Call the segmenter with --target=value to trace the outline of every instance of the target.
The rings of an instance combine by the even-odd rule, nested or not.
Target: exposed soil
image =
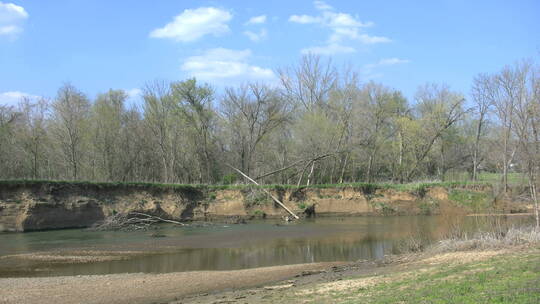
[[[45,183],[27,184],[0,184],[0,231],[24,231],[88,227],[114,214],[135,211],[170,219],[185,221],[201,220],[206,221],[226,218],[243,219],[257,217],[281,217],[287,213],[264,194],[245,195],[245,190],[235,189],[216,190],[190,187],[167,188],[131,185],[96,185],[80,183],[68,184]],[[448,189],[441,187],[434,187],[417,191],[400,191],[393,189],[376,189],[357,187],[333,188],[274,189],[270,191],[281,199],[285,205],[296,213],[312,215],[323,216],[327,215],[340,216],[363,215],[414,215],[423,214],[470,213],[470,210],[448,199]],[[489,189],[474,189],[470,191],[492,191]],[[250,193],[261,191],[253,188]]]

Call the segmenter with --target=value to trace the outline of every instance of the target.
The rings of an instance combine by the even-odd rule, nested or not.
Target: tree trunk
[[[342,184],[343,182],[346,169],[347,165],[348,159],[349,154],[347,153],[345,156],[344,160],[344,164],[342,165],[342,169],[341,171],[339,183]]]
[[[373,159],[374,158],[373,153],[369,155],[368,164],[368,166],[366,174],[366,179],[367,183],[370,183],[372,178],[371,177],[372,173]]]
[[[484,114],[482,113],[481,113],[477,127],[474,147],[473,154],[473,166],[472,179],[473,181],[477,181],[478,158],[479,150],[479,146],[481,134],[482,125],[483,125]]]
[[[307,184],[305,185],[309,186],[310,184],[311,178],[314,171],[314,169],[315,161],[313,161],[311,165],[311,169],[309,174],[307,178]]]

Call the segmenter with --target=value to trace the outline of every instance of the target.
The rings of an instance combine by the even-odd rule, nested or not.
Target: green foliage
[[[227,174],[223,176],[222,181],[223,184],[226,185],[230,185],[235,183],[237,179],[238,178],[236,174],[232,173],[231,174]]]
[[[485,210],[488,206],[488,194],[481,192],[459,189],[452,189],[449,194],[448,198],[453,201],[463,206],[471,208],[473,210],[478,211]]]
[[[256,210],[252,212],[254,213],[252,215],[257,218],[266,218],[266,213],[263,211],[259,209]]]

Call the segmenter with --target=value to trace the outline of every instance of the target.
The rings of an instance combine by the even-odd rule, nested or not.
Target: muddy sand
[[[308,264],[288,265],[229,271],[207,271],[185,272],[158,274],[123,274],[29,278],[10,278],[0,279],[0,303],[53,303],[57,304],[78,303],[90,304],[95,303],[160,303],[178,300],[188,295],[194,294],[209,293],[221,290],[244,288],[267,284],[293,277],[299,275],[319,272],[334,266],[342,265],[345,263],[314,263]]]

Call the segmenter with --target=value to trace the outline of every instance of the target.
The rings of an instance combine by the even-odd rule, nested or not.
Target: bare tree
[[[72,179],[77,180],[79,176],[80,167],[84,151],[84,142],[85,132],[87,129],[90,110],[90,103],[85,95],[70,84],[66,84],[58,90],[57,96],[52,106],[53,110],[53,116],[55,123],[53,130],[55,136],[60,145],[61,150],[63,154],[70,166],[71,174]]]
[[[41,98],[34,103],[29,97],[24,97],[19,104],[21,116],[21,125],[18,129],[17,136],[22,148],[30,158],[31,168],[31,175],[33,179],[37,179],[40,175],[40,161],[45,157],[45,146],[47,138],[47,128],[46,121],[48,118],[49,104],[48,100]]]
[[[538,207],[537,186],[537,180],[540,163],[540,138],[538,132],[540,117],[540,111],[539,92],[540,80],[534,71],[531,62],[524,62],[513,66],[513,73],[515,80],[513,87],[515,100],[513,104],[515,108],[513,112],[514,116],[514,126],[513,131],[518,139],[521,153],[520,157],[527,175],[528,179],[530,195],[535,205],[535,212],[537,228],[540,228],[540,220]]]
[[[442,137],[444,133],[463,117],[466,112],[462,107],[465,100],[461,94],[452,92],[445,86],[440,86],[433,84],[429,84],[419,88],[416,97],[417,101],[416,110],[419,118],[415,127],[414,143],[408,146],[414,147],[413,152],[414,157],[411,162],[411,165],[406,175],[406,180],[410,180],[419,167],[432,150],[434,143]]]
[[[120,151],[119,142],[120,135],[123,127],[122,121],[125,110],[124,104],[127,98],[127,94],[122,90],[114,90],[110,89],[107,93],[99,94],[93,105],[92,121],[93,123],[93,140],[94,146],[97,151],[97,156],[100,167],[105,172],[99,172],[105,180],[114,180],[118,176],[117,172],[120,167],[119,163],[122,157],[123,151]]]
[[[370,82],[363,87],[360,103],[357,107],[355,114],[364,119],[357,121],[357,130],[356,135],[359,141],[358,143],[367,153],[367,166],[365,175],[365,179],[368,183],[373,181],[374,167],[377,161],[377,156],[380,152],[382,148],[394,135],[394,130],[392,127],[392,121],[404,106],[403,99],[396,96],[392,90],[374,82]]]
[[[231,149],[238,151],[242,171],[249,175],[252,173],[253,161],[257,148],[260,144],[270,133],[279,127],[283,127],[288,119],[288,108],[285,103],[276,90],[264,85],[252,83],[241,87],[237,89],[231,88],[227,88],[222,103],[223,114],[227,119],[233,142],[232,141]]]
[[[0,171],[0,175],[4,178],[12,178],[15,176],[14,172],[15,164],[12,158],[17,154],[13,151],[13,147],[15,144],[14,135],[13,137],[15,124],[19,116],[19,114],[10,106],[4,106],[0,105]]]
[[[193,133],[192,139],[197,148],[197,152],[201,157],[200,161],[201,173],[204,172],[204,177],[201,176],[200,182],[214,182],[217,178],[214,170],[216,165],[212,150],[213,140],[213,130],[215,122],[215,116],[212,105],[214,98],[214,90],[207,84],[201,85],[200,86],[194,78],[185,81],[173,83],[171,86],[176,108],[188,124]]]
[[[176,144],[173,126],[176,119],[174,116],[175,110],[175,106],[169,84],[163,81],[156,81],[149,83],[143,88],[143,92],[145,121],[146,125],[151,132],[153,139],[156,143],[161,161],[162,175],[161,180],[167,182],[173,182],[173,170],[176,161],[173,149]]]
[[[517,151],[517,145],[512,145],[512,134],[514,119],[514,109],[516,100],[519,98],[519,71],[509,66],[507,66],[498,74],[494,76],[494,82],[492,93],[493,97],[492,102],[496,110],[496,115],[498,116],[499,122],[502,128],[502,139],[503,143],[502,152],[502,164],[503,174],[502,181],[504,192],[508,192],[508,172],[516,151]]]
[[[290,101],[301,104],[305,110],[311,111],[316,106],[322,105],[328,101],[328,95],[336,83],[337,78],[337,74],[330,61],[323,61],[320,56],[309,54],[302,57],[299,65],[295,67],[282,69],[278,70],[279,76],[285,93]]]
[[[479,74],[473,81],[472,94],[475,107],[475,113],[477,117],[472,159],[472,180],[476,181],[478,177],[478,168],[480,160],[480,144],[482,133],[487,120],[487,116],[490,110],[494,96],[492,95],[494,91],[491,85],[493,82],[487,74]]]

